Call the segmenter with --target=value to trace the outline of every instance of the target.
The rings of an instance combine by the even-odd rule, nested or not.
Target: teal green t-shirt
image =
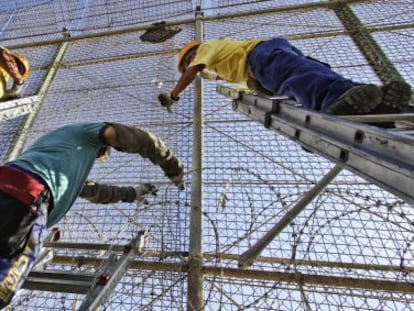
[[[100,136],[101,132],[106,128],[107,123],[99,122],[101,123],[79,123],[62,127],[55,130],[41,137],[35,141],[21,154],[14,160],[8,163],[20,167],[41,177],[49,187],[53,198],[54,206],[48,217],[48,227],[55,225],[69,210],[80,193],[84,185],[91,170],[99,150],[106,145],[101,141]]]

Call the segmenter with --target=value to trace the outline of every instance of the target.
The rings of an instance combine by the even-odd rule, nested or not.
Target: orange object
[[[184,71],[184,60],[188,52],[194,48],[199,46],[202,43],[198,41],[192,41],[183,46],[179,53],[178,60],[178,68],[179,72],[183,73]]]

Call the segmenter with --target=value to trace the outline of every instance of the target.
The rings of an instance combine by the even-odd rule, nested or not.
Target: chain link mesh
[[[162,138],[181,159],[186,167],[186,190],[180,193],[170,184],[159,168],[135,156],[113,152],[109,161],[95,166],[90,176],[92,180],[130,186],[149,181],[162,186],[157,196],[149,198],[149,204],[132,203],[95,205],[79,199],[66,217],[59,224],[64,242],[126,244],[138,230],[145,228],[150,232],[146,255],[136,258],[143,263],[129,269],[105,304],[105,310],[186,310],[187,276],[184,272],[188,259],[191,194],[193,87],[189,88],[169,114],[157,102],[158,92],[171,90],[178,78],[176,54],[181,46],[194,38],[194,5],[189,1],[9,1],[0,10],[0,33],[3,44],[19,51],[30,59],[33,72],[25,85],[24,95],[37,94],[60,46],[64,30],[70,35],[67,49],[32,129],[23,133],[19,128],[23,117],[0,123],[0,156],[4,159],[15,138],[28,133],[28,142],[57,127],[79,121],[114,121],[144,128]],[[237,265],[238,256],[247,250],[284,216],[304,193],[310,189],[333,167],[333,163],[314,154],[306,153],[296,144],[233,111],[230,100],[216,93],[217,82],[205,81],[203,85],[203,249],[205,310],[400,310],[413,308],[413,250],[414,213],[411,205],[345,170],[308,205],[267,247],[250,268],[242,269]],[[212,1],[202,1],[205,11],[204,40],[229,36],[239,39],[281,36],[288,38],[305,53],[330,64],[335,71],[360,82],[382,83],[380,79],[332,9],[330,1]],[[407,83],[414,84],[413,56],[414,16],[410,1],[351,1],[349,5]],[[17,297],[13,310],[77,310],[85,296],[78,294],[23,290]],[[110,251],[55,249],[56,256],[73,258],[71,262],[63,264],[57,260],[47,265],[46,269],[98,275]],[[151,24],[163,20],[176,23],[182,30],[167,41],[155,44],[142,42],[139,38]],[[91,257],[103,260],[95,266],[88,265],[84,259]]]

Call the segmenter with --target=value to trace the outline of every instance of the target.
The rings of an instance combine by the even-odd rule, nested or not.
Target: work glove
[[[247,81],[247,87],[251,90],[255,92],[257,94],[262,96],[269,97],[273,96],[273,94],[269,91],[263,87],[259,81],[253,78],[249,77],[249,78]]]
[[[170,180],[173,183],[180,189],[178,190],[184,190],[184,178],[183,165],[174,155],[170,154],[170,155],[166,161],[161,164],[160,165],[160,166],[166,175]]]
[[[154,185],[149,183],[145,183],[135,188],[136,196],[136,201],[141,202],[145,202],[146,196],[149,194],[156,195],[156,194],[158,190],[157,186]]]
[[[158,99],[163,107],[166,107],[168,109],[175,103],[179,100],[179,98],[175,99],[172,99],[170,94],[164,92],[159,94]]]
[[[185,189],[184,185],[183,172],[180,173],[180,174],[173,176],[169,176],[169,179],[177,186],[179,190],[183,190]]]
[[[13,85],[11,89],[6,91],[6,93],[4,97],[6,99],[16,99],[21,97],[21,92],[24,82],[19,83],[15,81],[14,81]]]

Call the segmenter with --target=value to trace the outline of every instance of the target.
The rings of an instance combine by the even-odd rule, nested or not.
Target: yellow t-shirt
[[[188,67],[204,64],[208,69],[216,72],[218,76],[227,81],[233,83],[245,83],[247,80],[247,57],[250,51],[259,43],[268,39],[263,38],[245,41],[241,41],[228,38],[222,39],[214,39],[203,43],[198,47],[196,55]]]

